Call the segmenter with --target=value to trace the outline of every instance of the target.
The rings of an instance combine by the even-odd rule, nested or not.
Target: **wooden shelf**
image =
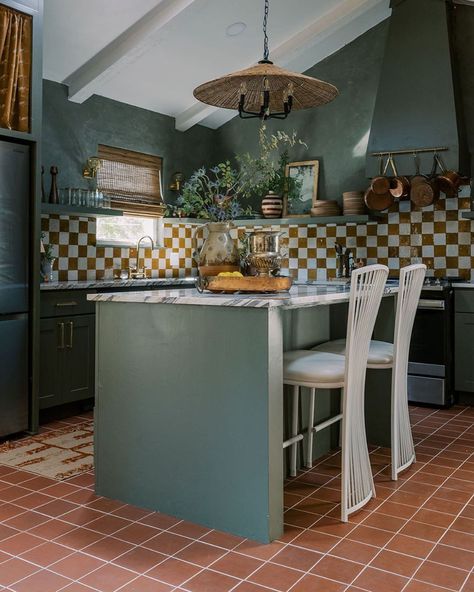
[[[474,220],[474,211],[466,211],[468,212],[463,212],[462,215],[463,218],[468,219]]]
[[[94,218],[106,216],[123,216],[123,212],[121,210],[106,208],[92,208],[88,207],[64,205],[59,204],[41,203],[41,213],[45,214],[66,215],[82,217],[90,217]]]
[[[362,224],[374,221],[374,216],[370,215],[358,215],[344,216],[317,217],[303,216],[298,217],[278,218],[269,219],[267,218],[243,219],[232,220],[233,224],[237,226],[258,226],[281,225],[327,225]],[[192,218],[164,218],[164,223],[170,223],[193,224],[200,225],[208,223],[208,220]],[[375,218],[381,219],[383,217],[376,214]]]

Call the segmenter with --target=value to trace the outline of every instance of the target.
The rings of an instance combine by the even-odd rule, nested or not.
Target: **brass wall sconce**
[[[83,178],[96,178],[97,172],[101,165],[100,160],[97,156],[93,156],[88,158],[87,162],[83,170]]]
[[[169,186],[169,190],[179,192],[181,189],[182,185],[184,181],[184,174],[181,172],[176,172],[172,175],[171,180],[171,182]]]

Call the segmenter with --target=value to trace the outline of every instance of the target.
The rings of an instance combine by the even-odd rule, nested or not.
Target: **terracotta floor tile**
[[[38,567],[17,558],[13,558],[0,564],[0,585],[8,586],[26,577],[39,570]]]
[[[61,520],[68,522],[77,526],[83,526],[93,521],[103,517],[103,514],[95,510],[85,507],[81,506],[61,516]]]
[[[79,527],[64,534],[56,538],[54,542],[73,548],[71,549],[80,550],[88,546],[104,537],[103,534],[85,528]]]
[[[445,536],[441,539],[440,543],[474,552],[474,536],[466,533],[450,530],[444,535]]]
[[[180,521],[179,519],[169,516],[165,514],[157,513],[151,513],[138,520],[142,523],[156,528],[164,529],[168,529],[179,523]]]
[[[304,549],[291,545],[287,545],[271,559],[271,562],[290,567],[304,571],[310,570],[323,556],[321,553]]]
[[[268,588],[252,583],[252,582],[245,581],[241,583],[234,589],[234,591],[232,592],[268,592]]]
[[[407,519],[411,518],[415,514],[417,510],[413,506],[409,506],[393,502],[389,499],[381,504],[377,511],[386,515]]]
[[[49,521],[51,519],[48,517],[33,511],[27,511],[15,516],[6,521],[5,524],[7,526],[24,531],[30,530],[39,525]]]
[[[449,501],[456,501],[463,504],[467,503],[470,499],[472,494],[468,492],[454,489],[446,487],[441,487],[443,488],[438,489],[434,497],[448,500]]]
[[[117,516],[109,515],[103,515],[98,518],[93,520],[87,524],[87,528],[94,531],[102,533],[104,535],[111,535],[131,524],[129,521],[124,519]]]
[[[324,557],[312,568],[311,573],[325,578],[343,583],[350,584],[364,568],[363,564],[353,562],[343,559],[327,555]]]
[[[185,547],[193,542],[189,539],[179,535],[168,532],[163,532],[144,542],[143,546],[152,550],[165,554],[172,555],[183,549]]]
[[[53,517],[57,517],[78,507],[77,505],[62,499],[57,499],[47,503],[36,508],[37,511],[48,516]]]
[[[166,559],[167,559],[167,556],[138,546],[134,548],[122,555],[116,558],[113,563],[141,574],[146,572]]]
[[[175,557],[184,561],[199,565],[202,567],[207,567],[212,563],[223,556],[227,551],[218,547],[197,541],[194,542],[177,553]]]
[[[52,540],[62,535],[75,529],[75,526],[56,519],[50,519],[34,527],[29,530],[30,533],[45,539],[48,540]]]
[[[333,548],[330,553],[332,555],[361,563],[368,564],[375,556],[379,552],[378,548],[366,544],[344,539]]]
[[[443,528],[447,528],[451,524],[453,520],[453,516],[449,514],[423,508],[417,512],[413,518],[415,521],[424,523]]]
[[[62,587],[61,592],[91,592],[91,588],[76,582],[74,582],[63,588]]]
[[[108,513],[112,513],[125,505],[123,503],[117,500],[101,497],[99,497],[88,504],[88,507],[103,512]]]
[[[208,570],[204,570],[196,575],[183,585],[185,589],[191,592],[227,592],[233,588],[238,582],[238,580],[229,576]]]
[[[363,524],[358,526],[346,537],[349,539],[378,547],[382,547],[393,537],[393,533],[375,528],[370,527]]]
[[[110,564],[106,564],[88,575],[81,579],[81,583],[90,586],[99,590],[102,592],[112,592],[123,586],[136,577],[134,573],[114,565]]]
[[[246,540],[235,548],[235,551],[258,559],[267,560],[271,559],[275,555],[284,547],[278,542],[274,542],[270,544],[263,544],[248,540]]]
[[[433,497],[426,502],[423,506],[423,509],[427,509],[447,513],[453,515],[458,515],[464,507],[464,504],[457,502],[439,498]]]
[[[93,491],[81,488],[76,491],[70,494],[66,495],[63,499],[78,504],[86,504],[98,498]]]
[[[462,592],[474,592],[474,574],[472,573],[471,573],[466,580],[462,588]]]
[[[112,561],[121,555],[133,549],[133,545],[130,544],[112,537],[105,537],[83,548],[83,552],[107,561]]]
[[[42,490],[41,493],[57,498],[61,498],[71,494],[79,490],[80,489],[75,486],[65,482],[57,483],[59,482],[54,482],[54,484],[50,485]]]
[[[374,559],[371,564],[371,566],[406,577],[411,577],[421,564],[422,560],[411,556],[387,550],[382,550]]]
[[[238,536],[214,530],[203,536],[200,540],[204,542],[230,550],[233,549],[243,542],[244,540],[243,538]]]
[[[419,522],[412,520],[404,526],[400,532],[402,534],[429,541],[436,542],[442,537],[446,529]]]
[[[210,532],[211,529],[186,521],[182,521],[168,529],[172,532],[195,539],[201,537]]]
[[[394,538],[387,544],[387,549],[399,552],[423,559],[427,557],[434,547],[434,543],[427,541],[400,534],[396,534]]]
[[[294,545],[323,553],[330,551],[341,539],[334,536],[312,530],[308,530],[299,535],[293,542]]]
[[[313,525],[320,517],[319,515],[297,509],[289,509],[284,514],[284,523],[286,524],[298,526],[302,527],[307,528]]]
[[[25,510],[16,505],[6,502],[2,502],[0,505],[0,521],[4,522],[8,520],[21,514],[25,513]]]
[[[212,569],[237,578],[243,579],[247,577],[253,572],[263,565],[263,562],[257,559],[234,552],[229,552],[214,563],[212,565]]]
[[[52,572],[44,570],[42,570],[13,585],[13,589],[16,592],[56,592],[71,582],[71,580]]]
[[[406,523],[406,519],[394,516],[389,516],[376,511],[371,514],[364,520],[363,525],[385,530],[391,532],[396,532],[402,528]]]
[[[25,509],[34,509],[47,503],[51,501],[51,497],[38,492],[34,492],[22,497],[16,501],[17,505]]]
[[[114,533],[115,537],[130,543],[135,544],[141,544],[150,539],[154,537],[159,531],[155,528],[142,524],[136,523],[132,523],[118,531]]]
[[[31,473],[19,470],[14,471],[9,473],[3,476],[2,477],[2,481],[12,484],[18,484],[26,481],[30,481],[35,476]]]
[[[2,541],[11,537],[17,534],[18,534],[18,530],[0,524],[0,541]]]
[[[338,583],[315,575],[306,575],[292,588],[291,592],[343,592],[346,588],[345,584]]]
[[[172,592],[176,588],[167,584],[161,583],[145,576],[141,576],[127,584],[119,590],[122,592]]]
[[[73,553],[71,549],[55,543],[46,542],[22,554],[21,558],[25,560],[36,564],[42,567],[46,567]]]
[[[448,566],[435,563],[431,561],[425,561],[415,575],[414,579],[453,590],[460,590],[468,574],[463,570]]]
[[[474,552],[469,551],[444,545],[436,545],[429,557],[430,560],[435,562],[466,570],[470,570],[474,565]]]
[[[74,580],[78,580],[89,573],[97,569],[105,564],[102,560],[93,557],[80,552],[76,552],[64,558],[50,566],[51,570],[59,574]]]
[[[356,526],[355,524],[350,522],[346,523],[342,523],[339,517],[335,518],[328,516],[324,516],[317,521],[310,529],[327,534],[328,534],[342,538],[348,535]]]
[[[474,520],[466,517],[458,517],[454,522],[451,528],[455,530],[470,534],[474,534]]]
[[[27,551],[44,543],[44,539],[27,533],[20,532],[11,537],[0,542],[0,550],[4,551],[13,555],[19,555]]]
[[[303,572],[283,566],[270,563],[266,563],[250,576],[248,577],[249,581],[253,582],[260,585],[270,587],[282,592],[286,592],[302,577]]]
[[[353,584],[371,592],[401,592],[409,580],[407,578],[370,567],[368,567],[360,574],[354,582]]]
[[[31,492],[30,490],[16,485],[14,485],[0,490],[0,500],[7,502],[14,502],[23,497],[30,494]]]
[[[115,515],[133,521],[137,521],[144,518],[150,514],[150,511],[131,505],[123,505],[117,509],[112,513]]]
[[[151,577],[168,584],[178,586],[192,577],[202,570],[202,568],[190,564],[176,559],[170,558],[152,569],[147,573],[148,577]]]

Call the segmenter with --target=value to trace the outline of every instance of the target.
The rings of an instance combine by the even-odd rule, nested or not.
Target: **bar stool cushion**
[[[342,356],[330,353],[321,352],[317,352],[309,350],[294,350],[285,353],[283,363],[284,382],[303,384],[307,383],[316,384],[335,384],[344,382],[345,364],[345,360]]]
[[[393,365],[393,344],[388,342],[372,340],[370,344],[368,359],[368,367],[389,366]],[[346,343],[346,339],[339,339],[323,343],[313,348],[313,351],[324,352],[341,355],[345,355]]]

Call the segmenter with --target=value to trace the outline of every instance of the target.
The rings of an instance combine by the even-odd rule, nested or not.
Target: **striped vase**
[[[283,206],[283,201],[281,197],[277,195],[272,191],[269,191],[267,195],[263,198],[261,204],[261,208],[262,214],[264,218],[280,218],[282,214]]]

